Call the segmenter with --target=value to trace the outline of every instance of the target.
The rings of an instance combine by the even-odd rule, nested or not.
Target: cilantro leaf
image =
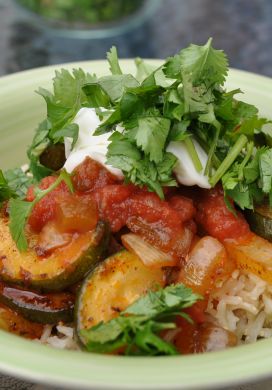
[[[161,162],[163,158],[163,152],[166,140],[169,132],[170,126],[170,120],[163,117],[148,116],[146,117],[142,117],[138,119],[138,128],[135,137],[137,146],[141,148],[144,151],[145,155],[149,155],[150,161],[157,163]]]
[[[251,117],[246,119],[242,122],[240,127],[239,127],[235,133],[235,136],[239,136],[241,134],[245,134],[249,139],[253,139],[255,134],[260,132],[262,128],[262,126],[269,122],[266,118],[259,118],[259,117],[255,115]]]
[[[85,84],[82,88],[88,100],[88,106],[96,108],[103,107],[107,108],[110,104],[110,98],[100,85],[97,83],[87,83],[89,84]]]
[[[262,189],[265,194],[269,194],[271,192],[272,186],[272,150],[271,148],[266,150],[261,154],[259,158],[260,176],[261,181]]]
[[[33,207],[33,202],[29,202],[18,199],[11,199],[9,203],[9,219],[10,217],[9,227],[11,235],[16,244],[19,251],[25,251],[28,246],[26,237],[24,229],[28,218],[30,214]]]
[[[51,142],[49,137],[49,133],[51,128],[50,122],[46,119],[42,122],[41,122],[35,132],[35,134],[31,144],[27,151],[27,154],[30,161],[29,168],[31,173],[32,173],[35,180],[38,181],[51,173],[51,170],[41,165],[39,161],[39,157]]]
[[[0,207],[2,202],[16,196],[16,192],[12,189],[4,175],[1,169],[0,172]]]
[[[97,79],[95,75],[90,75],[89,73],[85,73],[82,69],[73,69],[71,74],[68,70],[63,69],[55,72],[55,77],[53,80],[53,100],[63,107],[73,107],[78,100],[85,104],[86,98],[83,91],[81,87],[87,83],[91,83],[96,81]]]
[[[181,284],[171,285],[166,287],[166,288],[155,291],[149,291],[147,294],[140,298],[128,307],[123,313],[129,314],[145,316],[152,318],[156,316],[166,317],[174,311],[175,312],[191,306],[201,297],[196,294],[192,293],[191,289],[180,283]]]
[[[53,133],[52,138],[54,142],[58,142],[61,139],[65,137],[69,137],[73,139],[72,144],[71,146],[73,148],[78,139],[79,129],[79,128],[78,124],[74,123],[70,123],[72,124],[68,124],[62,128],[58,130]]]
[[[148,157],[144,156],[137,147],[133,140],[116,131],[110,138],[111,143],[108,147],[107,160],[107,164],[111,165],[122,170],[127,182],[131,182],[142,187],[143,186],[147,186],[150,190],[156,192],[162,200],[164,196],[162,189],[162,185],[175,186],[176,182],[172,175],[173,168],[177,160],[173,154],[169,153],[164,153],[163,158],[160,163],[156,164],[150,161]]]
[[[197,85],[203,82],[208,86],[216,84],[222,85],[224,83],[228,70],[228,62],[225,53],[221,50],[217,50],[211,47],[212,39],[210,38],[205,45],[199,46],[192,44],[187,48],[182,50],[179,55],[182,72],[189,74],[192,81],[193,85]]]
[[[272,172],[271,168],[272,164],[272,149],[265,147],[258,149],[254,155],[253,152],[253,141],[250,148],[250,143],[247,147],[247,153],[241,162],[236,162],[225,174],[222,178],[222,182],[225,194],[229,196],[243,209],[254,209],[254,206],[262,201],[265,195],[271,196],[272,192]]]
[[[163,66],[163,70],[167,77],[179,79],[181,78],[181,71],[182,59],[180,53],[172,57],[169,57],[166,61]]]
[[[102,322],[89,329],[80,331],[84,337],[88,351],[101,353],[114,351],[119,348],[124,347],[126,355],[173,355],[177,354],[175,347],[170,343],[157,336],[159,332],[164,329],[173,329],[176,327],[175,320],[176,316],[183,315],[182,310],[193,305],[198,300],[203,298],[197,294],[193,293],[191,289],[180,283],[175,285],[171,285],[163,289],[161,288],[156,291],[150,291],[145,295],[137,300],[117,317],[105,323]],[[189,321],[189,317],[185,316]]]
[[[153,65],[149,64],[141,58],[137,57],[135,60],[135,64],[137,69],[136,78],[139,82],[141,82],[146,79],[149,75],[155,71],[156,67]]]
[[[121,75],[122,73],[119,63],[118,59],[118,55],[117,50],[115,46],[113,46],[107,54],[107,58],[110,66],[110,69],[111,73],[116,75],[117,74]]]
[[[37,137],[43,135],[43,139],[48,141],[58,142],[59,137],[54,134],[61,130],[66,129],[71,123],[80,108],[88,104],[88,99],[83,90],[83,85],[90,83],[94,83],[96,80],[96,76],[86,73],[86,75],[82,69],[74,69],[72,73],[62,68],[60,71],[56,71],[53,81],[53,93],[43,88],[39,88],[37,92],[40,95],[45,99],[47,106],[47,123],[44,122],[42,126],[36,134]],[[73,135],[73,145],[76,142],[77,132],[69,130]],[[47,133],[45,133],[44,125],[47,125]],[[32,144],[30,151],[35,147]],[[37,145],[37,138],[35,141]]]
[[[99,84],[108,95],[112,101],[113,102],[114,102],[121,98],[122,95],[125,90],[125,89],[130,88],[138,87],[139,85],[138,81],[131,75],[129,74],[119,75],[121,74],[116,74],[114,75],[101,77],[98,82]]]
[[[169,135],[169,140],[174,141],[183,141],[187,138],[191,136],[191,134],[187,131],[189,124],[190,126],[190,122],[189,120],[185,120],[174,124],[170,130]]]
[[[27,240],[25,233],[25,226],[30,215],[35,205],[50,192],[52,191],[63,181],[66,183],[71,192],[73,192],[73,188],[70,176],[64,168],[54,183],[45,190],[41,190],[38,188],[36,188],[36,195],[35,199],[31,202],[26,201],[18,199],[11,199],[9,202],[9,227],[11,235],[17,246],[20,251],[26,251],[28,247]]]
[[[6,181],[7,181],[9,186],[19,198],[24,198],[30,185],[33,183],[33,178],[26,173],[20,168],[16,168],[14,169],[10,169],[6,171],[4,173]]]
[[[13,169],[9,169],[4,173],[0,169],[0,208],[2,202],[9,199],[14,198],[24,198],[28,188],[33,181],[32,177],[27,175],[21,168],[17,168]]]

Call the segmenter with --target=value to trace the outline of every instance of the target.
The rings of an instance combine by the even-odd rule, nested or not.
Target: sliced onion
[[[73,235],[69,233],[63,233],[59,231],[54,223],[55,222],[49,221],[43,228],[38,237],[38,240],[36,250],[38,253],[45,254],[55,250],[56,249],[64,246],[68,244],[72,239]]]
[[[122,235],[121,239],[123,244],[127,249],[135,254],[140,258],[145,266],[152,267],[175,266],[177,262],[172,256],[159,250],[151,245],[145,241],[139,236],[133,233],[127,233],[129,234]]]

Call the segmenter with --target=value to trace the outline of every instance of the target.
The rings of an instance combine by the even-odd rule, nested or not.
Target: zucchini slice
[[[154,269],[146,267],[136,255],[124,250],[108,258],[97,266],[86,278],[77,297],[75,311],[76,331],[79,343],[84,347],[84,340],[81,334],[81,329],[87,329],[103,321],[105,322],[115,317],[133,302],[150,289],[159,285],[164,286],[165,282],[163,267]]]
[[[86,274],[100,261],[104,253],[107,248],[109,236],[109,228],[107,224],[100,221],[94,231],[75,235],[70,243],[63,247],[55,249],[53,253],[47,257],[38,257],[33,249],[28,249],[26,252],[20,253],[11,237],[8,226],[8,220],[0,219],[0,280],[13,284],[19,285],[30,288],[46,291],[60,291],[74,284],[83,279]]]
[[[269,206],[268,204],[264,204],[257,207],[256,207],[254,211],[250,210],[246,210],[246,217],[252,231],[256,233],[258,235],[272,242],[272,210]]]
[[[16,312],[4,305],[0,303],[0,329],[10,332],[29,339],[39,339],[42,335],[44,329],[44,325],[38,323],[32,322],[26,319]]]
[[[68,292],[58,293],[39,294],[39,293],[5,285],[4,283],[0,283],[0,302],[4,303],[7,306],[19,313],[25,318],[35,322],[46,324],[55,324],[60,321],[67,322],[71,322],[73,319],[74,299],[74,295]]]

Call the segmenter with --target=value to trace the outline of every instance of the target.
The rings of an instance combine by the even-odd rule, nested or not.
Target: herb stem
[[[46,189],[44,190],[40,190],[38,189],[36,196],[32,203],[32,208],[43,198],[49,193],[59,186],[59,184],[63,181],[65,181],[69,188],[72,193],[73,191],[73,189],[69,174],[67,173],[65,169],[64,168],[61,172],[61,173],[53,184]],[[68,184],[69,182],[69,186]]]
[[[246,144],[248,140],[246,136],[242,134],[238,139],[231,149],[228,154],[222,162],[218,169],[210,179],[209,181],[212,187],[214,187],[221,178],[233,163],[243,148]]]
[[[208,157],[204,173],[205,175],[209,175],[211,170],[211,167],[212,159],[215,153],[215,151],[217,144],[220,132],[220,125],[216,120],[217,124],[216,127],[216,131],[215,136],[210,147],[209,154],[208,152]]]
[[[191,138],[192,137],[187,137],[184,141],[185,146],[191,158],[195,168],[198,171],[196,172],[201,172],[203,168],[202,164],[197,153],[195,146]]]
[[[244,174],[243,172],[245,167],[251,156],[253,151],[254,145],[254,143],[253,142],[249,142],[249,144],[247,146],[247,152],[241,164],[240,164],[238,176],[238,180],[241,181],[243,180]]]
[[[209,147],[206,142],[199,137],[195,135],[194,136],[197,141],[203,149],[208,155],[209,152]],[[212,163],[213,167],[217,169],[220,165],[221,164],[221,160],[219,159],[215,153],[212,156]]]

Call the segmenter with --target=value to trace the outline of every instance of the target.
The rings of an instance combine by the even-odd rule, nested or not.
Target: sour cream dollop
[[[204,175],[204,171],[207,161],[208,157],[206,153],[199,144],[196,140],[192,139],[197,153],[203,167],[202,171],[198,172],[195,168],[192,160],[185,146],[184,142],[180,141],[170,142],[167,148],[167,151],[170,152],[176,156],[178,160],[174,169],[175,174],[178,182],[186,186],[191,186],[196,185],[202,188],[211,188],[211,186],[206,175]]]
[[[113,167],[110,165],[106,164],[106,155],[108,146],[110,142],[108,140],[110,133],[102,134],[104,135],[94,136],[94,132],[101,123],[99,118],[94,108],[81,108],[74,119],[73,123],[76,123],[79,127],[78,140],[71,151],[71,146],[72,142],[71,138],[65,138],[65,151],[66,161],[64,167],[70,174],[87,156],[99,162],[113,174],[123,179],[123,174],[121,170]]]
[[[66,162],[64,166],[70,174],[87,156],[93,159],[100,163],[113,174],[117,176],[121,179],[124,177],[122,171],[110,165],[106,164],[106,157],[110,133],[105,134],[98,136],[93,136],[94,132],[101,123],[99,118],[94,108],[81,108],[77,114],[73,122],[79,125],[79,130],[78,139],[73,149],[71,151],[71,146],[72,142],[71,138],[65,138],[65,148]],[[173,153],[177,158],[177,163],[174,169],[177,179],[179,183],[188,186],[196,185],[203,188],[211,188],[207,176],[204,175],[204,168],[208,158],[206,153],[197,142],[198,141],[193,140],[196,150],[203,167],[202,172],[197,172],[190,156],[183,142],[170,142],[167,148],[167,151]]]

